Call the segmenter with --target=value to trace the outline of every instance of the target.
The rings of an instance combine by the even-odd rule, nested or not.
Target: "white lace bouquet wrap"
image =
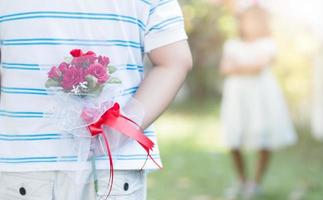
[[[77,154],[77,160],[80,165],[76,178],[76,182],[86,182],[97,178],[91,177],[92,171],[88,169],[89,162],[92,158],[92,163],[95,163],[95,156],[107,155],[110,166],[110,194],[113,181],[113,166],[111,149],[118,146],[121,138],[112,140],[113,134],[106,135],[113,131],[121,134],[116,134],[136,140],[147,152],[147,158],[149,157],[153,160],[149,153],[153,150],[154,143],[143,134],[140,124],[144,114],[139,102],[133,100],[125,107],[126,113],[122,111],[120,105],[116,101],[116,97],[120,95],[119,87],[122,82],[112,74],[117,70],[110,63],[109,57],[98,55],[91,51],[85,53],[79,49],[75,49],[70,52],[72,57],[68,58],[57,66],[53,66],[48,73],[48,79],[45,86],[54,93],[54,103],[51,109],[53,116],[53,122],[57,129],[74,138],[74,150]]]

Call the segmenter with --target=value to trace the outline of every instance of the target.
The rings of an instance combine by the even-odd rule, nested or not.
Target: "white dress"
[[[238,149],[243,148],[256,150],[263,149],[271,150],[296,143],[297,137],[289,115],[287,107],[281,91],[271,71],[269,66],[263,66],[263,71],[258,75],[229,75],[226,79],[224,85],[223,97],[221,109],[222,133],[222,138],[225,146],[231,149]],[[252,42],[244,42],[237,39],[228,41],[225,45],[224,52],[224,57],[240,65],[254,65],[259,61],[256,59],[270,59],[274,57],[276,52],[275,44],[269,37]]]

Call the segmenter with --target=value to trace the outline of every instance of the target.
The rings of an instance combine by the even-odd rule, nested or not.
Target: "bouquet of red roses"
[[[109,57],[99,55],[98,57],[93,51],[89,51],[84,53],[79,49],[75,49],[70,51],[71,57],[66,58],[66,61],[62,62],[57,66],[53,66],[48,73],[48,78],[49,78],[45,84],[47,88],[56,87],[61,88],[65,92],[74,94],[80,96],[98,96],[101,92],[103,88],[106,84],[121,83],[121,82],[118,78],[111,76],[116,70],[116,68],[110,65],[110,61]]]
[[[121,107],[115,100],[115,92],[113,87],[105,87],[111,84],[120,84],[121,82],[118,78],[111,76],[117,69],[110,65],[110,59],[106,56],[97,55],[92,50],[85,53],[79,49],[75,49],[69,52],[72,57],[68,57],[58,65],[52,67],[48,73],[48,79],[44,85],[48,88],[55,88],[57,96],[55,103],[58,105],[51,109],[54,113],[54,123],[60,131],[62,130],[72,136],[77,144],[78,160],[86,164],[89,159],[91,142],[93,138],[103,139],[104,148],[107,155],[110,167],[110,180],[109,195],[111,191],[113,182],[113,162],[108,135],[108,127],[127,137],[137,141],[147,153],[147,158],[149,157],[158,165],[151,156],[150,152],[152,151],[154,144],[149,138],[144,135],[140,125],[136,123],[133,119],[128,118],[122,111]],[[140,113],[136,113],[137,117],[142,117]],[[78,174],[83,176],[83,171]]]

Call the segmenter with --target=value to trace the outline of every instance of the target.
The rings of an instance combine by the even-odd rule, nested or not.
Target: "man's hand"
[[[152,50],[148,55],[154,67],[147,75],[144,79],[137,92],[135,96],[135,99],[142,103],[143,107],[145,111],[145,115],[144,119],[142,123],[142,128],[146,128],[150,125],[163,113],[174,98],[181,87],[188,73],[192,68],[192,58],[189,46],[187,41],[181,41],[156,49]]]

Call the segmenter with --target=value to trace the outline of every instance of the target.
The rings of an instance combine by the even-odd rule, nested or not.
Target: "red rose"
[[[82,68],[71,67],[65,71],[63,75],[63,78],[61,82],[62,86],[65,90],[69,90],[73,89],[73,86],[77,86],[80,83],[85,81],[84,76],[84,72]]]
[[[56,80],[60,78],[62,76],[62,72],[55,66],[54,65],[48,73],[48,77],[51,79],[56,79]]]
[[[107,70],[107,68],[102,65],[98,63],[97,63],[90,65],[90,66],[87,70],[87,74],[89,74],[97,78],[98,79],[98,83],[101,84],[105,83],[108,79],[109,78]]]
[[[93,51],[89,51],[84,54],[82,55],[89,56],[96,56],[96,55]]]
[[[60,67],[58,67],[60,71],[64,73],[69,67],[69,64],[65,62],[63,62],[58,66]]]
[[[98,58],[98,62],[104,66],[105,66],[109,65],[110,61],[109,57],[103,56],[99,56]]]
[[[70,51],[70,54],[74,57],[79,57],[83,55],[83,53],[81,49],[74,49]]]

